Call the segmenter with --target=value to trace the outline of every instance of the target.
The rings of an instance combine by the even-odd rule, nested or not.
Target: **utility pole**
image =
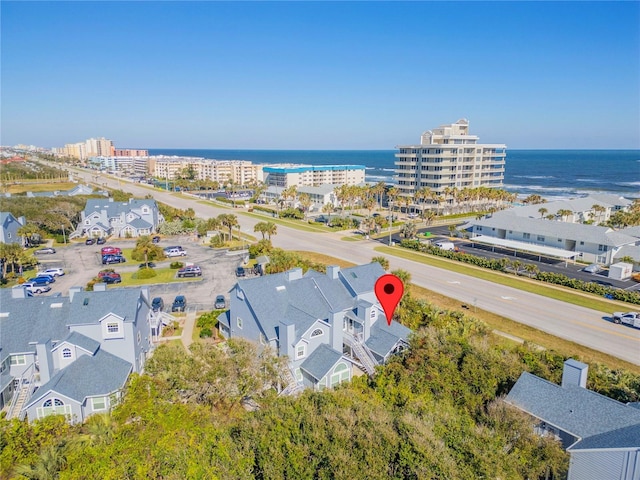
[[[393,201],[390,200],[388,203],[389,203],[389,246],[392,246],[392,226],[393,220],[392,209]]]
[[[62,230],[63,234],[64,245],[65,244],[66,246],[66,237],[64,225],[61,225]]]

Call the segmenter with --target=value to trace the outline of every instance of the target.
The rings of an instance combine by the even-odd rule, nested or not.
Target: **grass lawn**
[[[383,246],[374,248],[381,253],[391,255],[448,270],[526,291],[588,308],[605,313],[622,310],[634,310],[639,306],[618,301],[609,300],[586,293],[560,286],[543,283],[523,277],[519,277],[473,266],[468,264],[434,256],[399,247],[388,247]]]
[[[336,231],[322,224],[315,222],[311,224],[302,220],[289,219],[283,218],[275,218],[260,214],[243,211],[242,215],[251,217],[258,220],[271,222],[277,225],[280,225],[304,231],[322,233]]]
[[[349,236],[341,237],[341,239],[339,240],[350,242],[354,242],[364,240],[364,237],[361,235],[352,235],[354,236]]]
[[[72,182],[63,182],[59,183],[32,183],[34,184],[25,183],[5,185],[5,191],[14,194],[19,194],[29,192],[46,192],[70,190],[77,186],[77,184]]]
[[[343,268],[348,268],[357,265],[354,263],[339,259],[326,255],[314,252],[306,251],[295,251],[292,253],[296,253],[302,256],[306,259],[312,262],[325,264],[326,265],[337,265]]]
[[[121,273],[122,283],[114,285],[117,287],[124,286],[146,285],[151,284],[161,283],[182,282],[201,281],[202,277],[175,278],[177,270],[168,268],[157,268],[155,270],[157,275],[154,277],[146,279],[138,279],[132,277],[138,272],[125,272]]]

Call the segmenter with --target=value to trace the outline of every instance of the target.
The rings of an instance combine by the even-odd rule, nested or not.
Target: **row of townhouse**
[[[69,238],[84,236],[91,237],[106,237],[112,235],[118,237],[137,237],[143,235],[148,235],[156,232],[159,226],[164,220],[155,201],[151,199],[142,199],[132,198],[125,202],[115,202],[112,197],[107,199],[89,199],[84,209],[81,213],[81,220],[76,230]]]
[[[339,204],[334,190],[341,185],[333,184],[327,184],[319,186],[301,186],[296,189],[297,195],[305,194],[309,196],[311,202],[310,211],[321,211],[324,205],[329,204],[336,206]],[[268,203],[276,203],[282,196],[284,189],[283,187],[269,186],[261,193],[259,198]],[[292,204],[298,205],[297,201]]]
[[[543,436],[551,436],[560,441],[571,457],[567,480],[634,480],[640,478],[640,403],[622,403],[587,389],[588,365],[569,358],[564,365],[561,385],[557,385],[527,372],[523,372],[505,399],[507,403],[525,412],[533,418],[536,432]]]
[[[31,297],[23,286],[0,290],[0,409],[6,411],[8,417],[38,419],[51,414],[64,414],[73,422],[82,422],[93,413],[107,411],[119,401],[125,383],[132,372],[142,372],[155,340],[162,332],[164,314],[156,314],[151,310],[148,288],[106,290],[106,284],[96,284],[93,291],[83,291],[81,287],[71,287],[68,297],[57,296]]]
[[[329,265],[325,274],[310,270],[305,274],[298,268],[282,273],[240,280],[231,291],[229,310],[218,316],[220,332],[225,338],[244,338],[269,347],[279,355],[288,357],[291,380],[286,392],[306,388],[320,389],[329,388],[352,378],[355,368],[372,375],[376,366],[387,361],[390,356],[407,348],[410,330],[396,322],[388,323],[374,292],[375,281],[385,273],[379,263],[372,263],[345,269]]]
[[[612,215],[619,211],[628,211],[633,203],[633,201],[618,195],[612,194],[592,194],[585,197],[557,200],[549,202],[515,207],[508,212],[520,217],[537,218],[545,218],[552,215],[555,219],[570,223],[580,223],[603,224],[609,221]]]
[[[264,175],[264,183],[268,186],[283,188],[287,188],[292,186],[303,187],[314,187],[331,184],[336,185],[357,185],[365,182],[365,166],[359,165],[298,165],[289,164],[285,165],[271,165],[263,167]]]
[[[543,251],[546,255],[573,258],[584,262],[608,265],[625,256],[630,256],[636,263],[640,261],[640,227],[632,227],[616,230],[609,227],[544,219],[516,215],[514,209],[495,213],[480,219],[470,220],[460,228],[470,232],[471,240],[510,247],[526,251]]]

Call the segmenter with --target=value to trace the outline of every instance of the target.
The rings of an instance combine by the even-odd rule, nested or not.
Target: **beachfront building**
[[[246,160],[214,160],[195,157],[160,156],[149,157],[150,173],[157,178],[171,180],[182,177],[186,169],[190,169],[195,179],[215,181],[223,185],[229,183],[240,185],[246,185],[262,181],[263,175],[263,167]]]
[[[137,157],[149,157],[148,150],[144,149],[121,149],[115,148],[113,152],[113,156]]]
[[[302,194],[308,195],[311,201],[309,211],[322,211],[323,206],[330,203],[335,206],[339,203],[334,190],[340,185],[328,184],[317,186],[301,186],[296,189],[297,198]],[[268,203],[276,203],[281,198],[285,188],[276,186],[270,186],[260,193],[260,199]],[[296,199],[293,203],[294,207],[300,206]]]
[[[398,146],[399,151],[395,155],[395,177],[400,195],[412,196],[419,190],[425,187],[438,194],[443,194],[454,188],[459,189],[482,187],[502,187],[504,178],[506,150],[505,144],[478,144],[479,136],[469,135],[469,122],[464,118],[450,125],[443,125],[438,128],[424,132],[420,139],[420,144]]]
[[[356,185],[365,182],[365,167],[360,165],[311,165],[289,164],[281,164],[279,165],[271,165],[263,167],[264,177],[264,183],[268,186],[287,188],[295,185],[297,187],[307,186],[334,185]]]
[[[109,156],[113,155],[114,149],[113,142],[110,140],[103,137],[98,138],[91,138],[84,141],[72,144],[67,144],[63,147],[59,148],[53,148],[52,150],[54,154],[76,158],[83,160],[93,156]]]

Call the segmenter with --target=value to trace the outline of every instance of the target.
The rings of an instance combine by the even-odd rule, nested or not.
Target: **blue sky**
[[[1,145],[22,143],[50,147],[101,136],[112,139],[117,147],[162,148],[312,149],[393,149],[396,145],[418,143],[421,132],[466,117],[470,122],[470,131],[486,143],[506,143],[509,148],[640,148],[640,2],[625,2],[93,2],[2,2],[1,7]]]

